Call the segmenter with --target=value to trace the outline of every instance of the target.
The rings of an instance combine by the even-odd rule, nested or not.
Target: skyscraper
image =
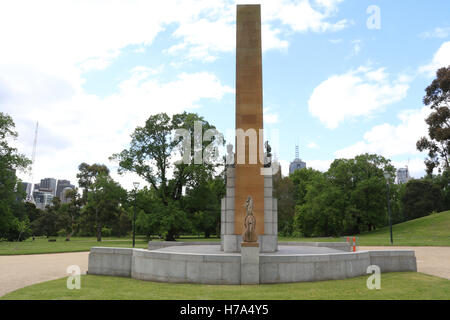
[[[295,172],[295,170],[300,170],[298,169],[306,168],[306,163],[302,161],[299,157],[299,148],[297,144],[296,146],[295,153],[295,157],[294,161],[291,162],[289,168],[289,174],[291,174]]]
[[[401,168],[397,169],[397,183],[400,184],[407,183],[411,178],[409,175],[409,171],[407,165],[405,168]]]
[[[56,193],[56,179],[52,178],[44,178],[46,179],[41,179],[39,190],[42,191],[48,192],[53,194],[54,197]]]
[[[68,180],[58,180],[56,190],[56,197],[59,197],[61,201],[62,199],[63,201],[63,197],[64,197],[61,193],[65,188],[69,188],[74,189],[75,187],[74,185],[70,184],[70,181]]]

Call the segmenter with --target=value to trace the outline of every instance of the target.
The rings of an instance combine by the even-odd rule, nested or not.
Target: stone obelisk
[[[222,199],[221,210],[221,249],[226,252],[241,252],[242,247],[247,247],[248,251],[273,252],[277,250],[277,201],[273,196],[273,176],[261,171],[264,167],[263,133],[262,61],[261,42],[261,20],[260,5],[237,5],[236,56],[236,132],[235,155],[232,151],[232,146],[227,146],[228,152],[227,159],[234,159],[234,165],[227,164],[226,174],[227,178],[226,189],[226,196]],[[256,274],[253,270],[250,274]],[[243,256],[247,256],[246,252]]]
[[[239,141],[236,140],[235,191],[235,234],[242,234],[244,230],[245,209],[244,204],[250,195],[253,200],[253,211],[256,221],[256,236],[264,234],[264,177],[261,173],[262,163],[259,154],[262,150],[263,138],[259,131],[263,129],[262,84],[262,61],[261,38],[261,20],[260,5],[237,5],[236,59],[236,131],[242,128],[243,132],[256,133],[256,146],[253,139],[253,148],[251,138],[245,138],[245,159],[245,163],[239,163]]]

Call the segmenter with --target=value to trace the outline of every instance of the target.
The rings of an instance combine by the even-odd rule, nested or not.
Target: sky
[[[177,0],[157,1],[56,0],[0,2],[0,111],[12,115],[19,137],[13,142],[20,152],[31,158],[36,122],[39,122],[36,157],[33,167],[34,182],[47,177],[75,181],[80,162],[107,164],[113,177],[129,190],[133,181],[145,182],[134,174],[117,175],[117,164],[107,159],[128,146],[132,132],[153,114],[165,112],[170,115],[184,111],[198,113],[224,133],[234,130],[235,90],[235,27],[236,3],[260,3],[262,15],[263,91],[264,126],[284,175],[295,156],[295,145],[299,145],[301,158],[310,167],[325,171],[335,158],[350,158],[366,152],[379,154],[391,160],[396,167],[408,166],[412,177],[419,178],[425,174],[424,158],[427,154],[416,151],[416,141],[427,134],[425,119],[431,110],[422,103],[425,88],[432,82],[437,68],[450,65],[450,1],[369,0],[227,1],[212,0],[198,1]],[[18,173],[22,181],[29,181],[29,173]]]

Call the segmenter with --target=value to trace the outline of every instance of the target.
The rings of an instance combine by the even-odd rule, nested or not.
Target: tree
[[[17,222],[15,221],[16,215],[21,213],[18,207],[22,206],[19,201],[24,197],[21,193],[20,188],[16,188],[18,181],[16,175],[16,170],[26,170],[32,162],[21,154],[19,154],[16,148],[10,146],[11,140],[17,139],[18,133],[14,130],[15,126],[13,119],[8,115],[0,111],[0,238],[11,238],[8,234],[12,231],[17,230]],[[19,223],[24,220],[20,219]]]
[[[77,229],[79,223],[80,211],[82,200],[79,195],[77,188],[72,190],[68,190],[65,195],[67,199],[70,199],[70,201],[61,205],[58,215],[58,219],[57,223],[59,228],[65,233],[66,237],[66,241],[70,241],[70,239],[74,233]]]
[[[100,174],[96,177],[96,181],[91,185],[91,189],[88,195],[86,206],[83,209],[83,213],[89,216],[88,221],[94,221],[97,239],[100,242],[102,238],[102,227],[110,227],[115,223],[117,218],[121,213],[121,206],[127,202],[127,192],[107,174]]]
[[[46,207],[46,210],[41,210],[39,215],[37,219],[32,222],[32,230],[33,234],[38,235],[45,235],[47,238],[52,236],[56,236],[58,231],[58,218],[61,207],[61,200],[57,197],[52,198],[52,204]]]
[[[430,106],[433,111],[425,120],[428,126],[429,139],[422,137],[417,141],[416,146],[419,151],[423,151],[428,150],[428,157],[425,161],[426,169],[428,175],[432,174],[434,169],[437,168],[439,172],[449,168],[450,142],[450,67],[437,69],[436,77],[429,86],[425,89],[426,94],[423,99],[423,103]]]
[[[202,155],[210,143],[216,144],[221,141],[212,136],[211,142],[202,140],[203,136],[191,138],[195,130],[195,123],[200,122],[203,132],[209,129],[214,130],[215,128],[198,115],[184,112],[183,114],[177,114],[170,117],[164,113],[153,115],[148,118],[144,127],[137,127],[131,136],[132,140],[129,148],[117,154],[113,154],[110,158],[119,162],[119,173],[130,172],[136,173],[149,183],[163,205],[179,208],[174,211],[164,210],[170,217],[164,217],[165,222],[160,224],[166,229],[166,240],[175,240],[175,235],[181,231],[177,229],[178,223],[173,217],[176,213],[181,217],[183,211],[180,205],[173,203],[181,200],[183,187],[195,184],[202,176],[212,174],[216,165],[211,160],[209,163],[195,164],[196,148],[193,147],[200,143]],[[185,129],[189,133],[189,137],[175,136],[173,134],[175,129]],[[172,164],[171,160],[176,156],[177,150],[181,157],[188,161],[180,161]],[[190,142],[191,148],[188,155],[182,147],[183,142]],[[168,179],[168,173],[173,166],[173,179]],[[173,226],[167,227],[170,221],[174,222]]]
[[[83,188],[83,202],[85,203],[87,200],[88,192],[91,190],[99,175],[109,175],[109,170],[106,166],[102,164],[98,164],[94,163],[95,164],[90,165],[84,162],[79,165],[79,172],[76,176],[78,179],[78,183],[81,188]]]
[[[289,177],[280,177],[275,175],[273,183],[274,190],[273,193],[274,196],[277,200],[278,224],[278,231],[280,235],[291,235],[293,230],[292,231],[293,224],[295,201],[295,186],[292,179]]]
[[[300,196],[295,210],[294,227],[297,233],[307,236],[319,235],[323,236],[349,234],[353,234],[371,230],[385,225],[387,220],[386,186],[383,171],[388,171],[394,177],[394,168],[388,160],[378,155],[364,154],[357,156],[353,159],[335,159],[326,173],[302,171],[293,175],[293,180],[300,180],[299,175],[305,175],[303,183],[297,182],[300,187],[299,192]]]
[[[419,180],[411,180],[407,182],[404,195],[401,200],[403,204],[405,218],[408,220],[414,219],[428,215],[434,211],[440,211],[442,207],[442,196],[441,191],[437,185],[430,179],[421,179]]]
[[[182,202],[182,206],[184,210],[188,215],[189,219],[193,222],[194,231],[198,233],[203,233],[207,239],[213,233],[219,234],[220,223],[221,201],[225,194],[225,185],[223,177],[214,177],[208,176],[201,179],[195,183],[191,183],[192,188],[186,188],[186,195]]]

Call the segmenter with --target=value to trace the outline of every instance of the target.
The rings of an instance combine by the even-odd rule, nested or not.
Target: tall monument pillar
[[[221,222],[221,247],[226,252],[240,252],[246,212],[245,204],[250,196],[252,200],[253,213],[256,223],[255,232],[260,251],[265,252],[272,252],[277,250],[277,202],[272,195],[272,189],[273,175],[262,175],[264,167],[263,132],[262,58],[261,41],[261,12],[260,5],[237,5],[236,52],[236,100],[235,117],[236,133],[234,165],[229,165],[226,170],[227,180],[227,186],[226,197],[222,199]],[[228,158],[234,158],[229,152]]]
[[[254,206],[254,214],[256,221],[256,236],[264,234],[264,176],[260,174],[263,167],[260,151],[262,154],[263,139],[262,135],[263,123],[262,90],[262,61],[261,38],[261,20],[260,5],[237,5],[236,54],[236,127],[235,194],[235,234],[243,234],[245,211],[244,205],[249,195],[253,198]]]

